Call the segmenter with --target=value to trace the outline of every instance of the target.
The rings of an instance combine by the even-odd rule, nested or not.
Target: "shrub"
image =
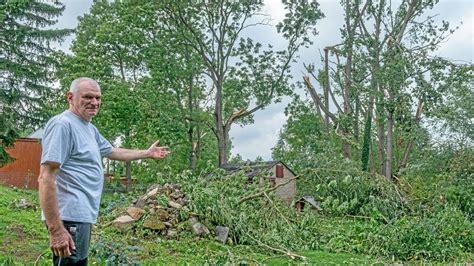
[[[451,147],[442,147],[435,150],[428,150],[424,158],[416,164],[410,166],[407,170],[403,179],[404,190],[411,195],[416,207],[423,207],[418,209],[435,208],[439,205],[449,204],[455,206],[465,214],[471,221],[474,220],[474,199],[472,196],[474,193],[474,169],[473,165],[474,151],[468,148],[460,150],[457,150]]]
[[[473,224],[456,205],[431,204],[429,209],[418,208],[416,212],[412,211],[410,197],[382,177],[354,174],[344,171],[333,173],[319,169],[311,169],[304,173],[304,180],[297,185],[304,189],[303,193],[313,192],[316,197],[322,201],[323,212],[317,214],[306,211],[299,214],[294,208],[285,206],[278,200],[272,192],[260,193],[271,188],[247,182],[247,177],[242,172],[228,177],[222,170],[217,169],[208,174],[195,175],[188,171],[170,178],[165,181],[179,183],[190,199],[190,211],[212,230],[217,225],[229,227],[232,244],[267,245],[278,248],[296,250],[320,249],[335,252],[343,252],[360,253],[386,257],[396,260],[418,260],[447,261],[464,257],[474,248],[472,231]],[[261,193],[261,195],[245,201],[242,198]]]
[[[377,233],[370,236],[368,241],[373,244],[369,253],[392,257],[403,260],[419,260],[424,259],[440,261],[446,261],[465,256],[466,253],[471,252],[474,248],[474,236],[472,230],[474,224],[467,219],[459,209],[452,207],[447,207],[424,217],[417,216],[413,217],[404,217],[396,221],[392,224],[388,226],[380,227]]]

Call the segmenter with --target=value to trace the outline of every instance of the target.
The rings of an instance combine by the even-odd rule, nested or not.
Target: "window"
[[[284,176],[283,165],[276,165],[276,177],[279,178],[283,178]]]

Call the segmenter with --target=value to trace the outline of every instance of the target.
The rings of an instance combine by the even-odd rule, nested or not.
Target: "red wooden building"
[[[41,147],[40,140],[35,138],[21,138],[16,140],[15,145],[7,150],[7,153],[16,160],[7,164],[0,168],[0,184],[8,186],[14,186],[20,188],[38,189],[38,185],[37,178],[38,180],[39,173],[41,154]]]
[[[42,149],[40,142],[43,136],[44,130],[40,129],[25,138],[18,138],[12,148],[7,149],[8,154],[15,159],[14,161],[6,164],[2,167],[0,167],[0,185],[19,187],[18,188],[38,189],[38,180],[40,165]],[[108,172],[109,167],[107,167],[107,173],[105,173],[107,184],[112,184],[114,173],[112,174]],[[122,185],[126,185],[126,179],[122,175],[119,180]],[[137,179],[132,179],[132,185],[137,183]]]

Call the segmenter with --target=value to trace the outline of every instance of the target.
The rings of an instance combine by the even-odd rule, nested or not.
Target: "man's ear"
[[[68,103],[71,103],[73,95],[73,93],[69,91],[68,90],[67,95],[66,93]]]

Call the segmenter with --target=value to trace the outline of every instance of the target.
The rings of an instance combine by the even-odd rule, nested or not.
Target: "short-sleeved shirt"
[[[104,181],[102,158],[112,152],[112,145],[101,135],[96,127],[89,122],[84,120],[69,110],[67,110],[62,113],[50,119],[46,125],[42,142],[42,150],[41,165],[51,161],[60,164],[59,170],[56,176],[56,181],[58,204],[60,216],[61,220],[90,223],[96,223]]]

